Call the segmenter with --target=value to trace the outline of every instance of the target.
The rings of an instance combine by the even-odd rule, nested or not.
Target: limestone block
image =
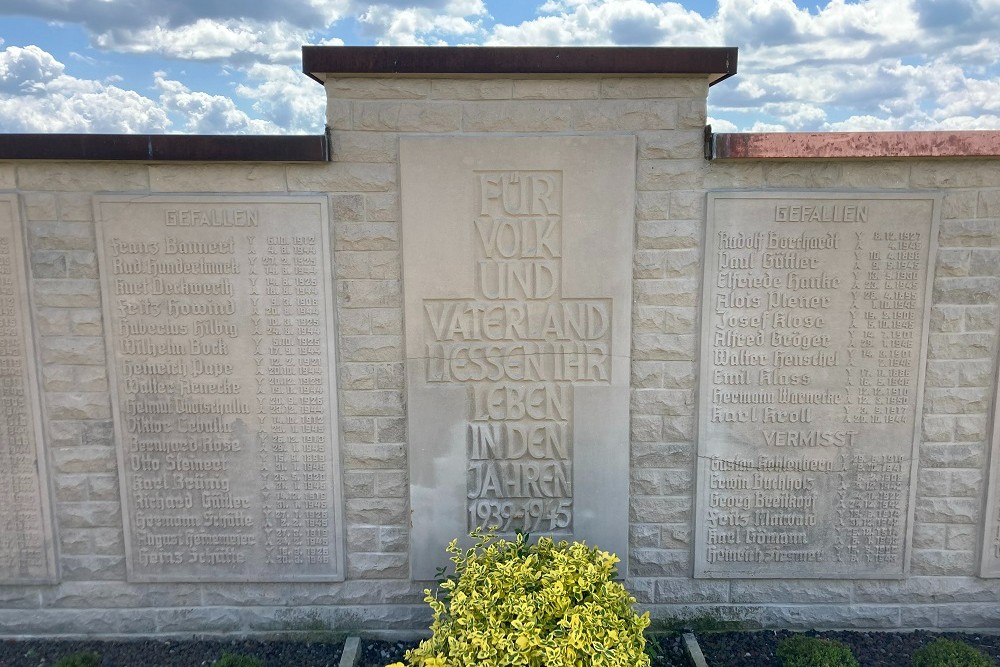
[[[376,131],[423,132],[455,132],[460,130],[462,126],[463,109],[462,105],[445,102],[355,102],[353,112],[353,128],[359,130]]]
[[[698,290],[700,281],[692,279],[664,279],[660,280],[638,280],[634,286],[634,297],[640,305],[687,306],[692,307],[697,305],[699,295]]]
[[[689,334],[694,331],[697,315],[697,309],[693,307],[668,307],[663,309],[665,319],[663,333]]]
[[[601,81],[594,79],[514,79],[511,97],[515,99],[580,99],[598,99],[601,95]]]
[[[705,99],[686,99],[678,101],[678,122],[677,127],[680,129],[703,129],[707,123],[707,107]]]
[[[402,389],[405,382],[405,368],[403,363],[383,363],[376,366],[376,386],[380,389]]]
[[[925,386],[934,387],[955,387],[959,385],[959,368],[951,359],[942,361],[932,360],[927,362],[925,381]]]
[[[663,334],[635,334],[633,338],[634,349],[633,358],[637,360],[676,361],[693,361],[695,357],[697,341],[693,335]]]
[[[72,250],[87,250],[92,251],[95,247],[95,238],[93,225],[84,223],[44,222],[32,222],[27,225],[28,231],[29,247],[36,251],[45,250],[67,251]]]
[[[399,243],[399,224],[394,222],[382,223],[345,224],[336,225],[335,230],[336,239],[335,246],[338,251],[345,250],[363,251],[396,249]]]
[[[341,423],[345,438],[347,442],[360,443],[371,443],[375,442],[375,420],[372,418],[358,417],[345,417],[341,419]]]
[[[375,474],[374,486],[375,496],[383,498],[408,498],[408,484],[407,473],[404,471],[393,471],[380,471]]]
[[[467,132],[530,132],[563,131],[571,129],[574,113],[574,104],[566,102],[530,101],[501,101],[497,102],[487,101],[465,105],[462,109],[462,129]]]
[[[686,220],[694,219],[699,220],[705,217],[705,197],[703,193],[698,191],[674,191],[670,193],[670,209],[671,219]]]
[[[656,579],[656,588],[654,602],[662,604],[691,603],[723,603],[731,601],[729,582],[721,581],[695,580],[687,578],[668,578],[664,579]]]
[[[93,553],[93,547],[91,538],[92,530],[88,529],[61,529],[59,533],[59,542],[60,554],[68,556],[81,556]]]
[[[125,549],[124,538],[120,527],[110,527],[108,528],[95,528],[88,531],[93,539],[94,550],[94,554],[98,555],[123,556]]]
[[[641,496],[635,495],[630,498],[630,520],[639,523],[676,523],[689,521],[691,516],[691,503],[689,498],[673,496]],[[641,576],[638,572],[634,572],[633,576]]]
[[[950,306],[934,305],[931,310],[931,317],[929,325],[930,331],[943,332],[957,332],[962,330],[963,322],[965,315],[965,309],[959,306]]]
[[[103,323],[101,310],[97,308],[74,308],[69,311],[70,325],[70,332],[75,335],[82,336],[99,336],[103,334]]]
[[[366,279],[371,278],[371,266],[368,260],[369,255],[369,251],[339,251],[336,253],[335,270],[336,279]]]
[[[380,550],[386,553],[403,553],[408,551],[409,543],[409,531],[407,528],[394,526],[380,526],[378,530]]]
[[[634,523],[630,525],[629,541],[632,548],[659,548],[660,544],[660,526],[652,524],[638,524]]]
[[[371,362],[402,361],[403,353],[403,344],[401,336],[344,336],[341,341],[342,351],[342,359],[346,362]]]
[[[120,582],[67,582],[58,587],[54,587],[43,594],[45,605],[52,608],[85,610],[118,608],[128,610],[139,608],[183,606],[193,606],[201,604],[201,597],[199,587],[193,584],[173,583],[166,589]]]
[[[331,162],[320,165],[287,165],[288,190],[294,192],[378,192],[394,189],[396,181],[396,171],[394,165],[381,163],[364,163]]]
[[[661,527],[661,546],[666,549],[675,548],[687,549],[690,545],[691,537],[691,530],[690,523],[681,523],[675,524],[665,525]]]
[[[633,277],[637,279],[648,279],[665,278],[665,273],[663,251],[655,250],[637,250],[633,256]]]
[[[386,307],[399,306],[401,301],[400,280],[345,280],[337,282],[339,304],[344,308]]]
[[[979,194],[977,190],[959,190],[945,193],[942,200],[942,220],[976,218],[977,205]]]
[[[63,474],[56,477],[53,483],[56,499],[62,502],[81,502],[88,500],[88,487],[86,475],[77,475]]]
[[[32,251],[30,261],[32,276],[35,278],[52,278],[57,279],[67,277],[67,258],[66,253],[59,251]]]
[[[955,440],[969,442],[984,442],[987,436],[987,415],[963,415],[955,418]]]
[[[969,246],[1000,246],[1000,222],[993,220],[944,220],[940,226],[939,242],[942,247]]]
[[[376,420],[377,436],[377,441],[383,443],[398,443],[406,441],[406,419],[401,417],[381,417]]]
[[[116,474],[99,474],[91,473],[87,476],[89,490],[88,499],[98,501],[119,501],[120,499],[118,484],[118,479]]]
[[[431,80],[427,79],[393,78],[371,78],[351,77],[349,78],[330,78],[325,81],[325,88],[329,97],[351,99],[418,99],[428,97],[431,87]]]
[[[641,191],[646,190],[691,190],[703,187],[708,162],[703,159],[673,160],[654,160],[639,160],[637,178],[637,189]]]
[[[960,362],[956,364],[958,371],[958,385],[968,387],[985,387],[990,386],[994,378],[994,374],[988,364],[984,364],[982,359],[976,359],[976,360]]]
[[[704,187],[708,189],[733,188],[755,188],[762,187],[765,183],[763,163],[759,161],[753,162],[736,161],[732,162],[717,162],[710,162],[704,178]]]
[[[973,628],[996,628],[1000,622],[1000,607],[994,603],[984,603],[982,604],[963,604],[942,606],[938,608],[938,627],[945,628],[960,628],[964,629]]]
[[[913,548],[925,550],[943,549],[945,547],[947,535],[947,526],[944,524],[930,523],[916,523],[914,527],[913,542]]]
[[[911,183],[912,187],[941,188],[996,187],[1000,186],[1000,170],[995,168],[995,161],[980,159],[946,160],[927,160],[915,162],[911,169]]]
[[[689,159],[704,158],[704,129],[690,130],[675,129],[667,131],[639,131],[637,135],[639,143],[639,159]]]
[[[940,498],[918,497],[916,505],[916,512],[915,517],[918,522],[936,523],[963,523],[974,524],[978,519],[979,511],[977,499],[952,497]]]
[[[86,422],[82,436],[82,442],[84,446],[113,446],[115,442],[113,424],[111,420],[100,421],[94,420]]]
[[[52,458],[55,469],[61,473],[70,474],[81,474],[115,472],[117,465],[114,449],[106,447],[98,447],[79,446],[75,447],[64,447],[54,448],[52,452]]]
[[[14,164],[0,164],[0,189],[7,190],[12,190],[17,188],[16,172]]]
[[[950,473],[951,480],[950,485],[951,495],[956,497],[973,498],[979,497],[982,493],[984,480],[982,471],[974,469],[967,470],[955,470]]]
[[[91,193],[62,193],[57,195],[59,214],[59,219],[63,221],[93,221],[93,215]]]
[[[336,222],[357,222],[365,220],[365,200],[364,195],[358,194],[341,194],[330,196],[332,219]]]
[[[347,546],[348,552],[372,552],[378,550],[378,539],[379,529],[375,526],[349,526],[347,529]]]
[[[1000,596],[1000,580],[986,580],[974,577],[942,577],[913,576],[897,581],[858,580],[854,582],[854,601],[877,603],[888,599],[901,604],[937,604],[971,602],[995,602]]]
[[[950,495],[950,489],[951,471],[944,469],[937,469],[932,468],[920,470],[918,478],[919,482],[918,488],[921,495],[925,497],[945,497]]]
[[[42,307],[65,307],[74,308],[83,307],[94,308],[100,306],[99,285],[97,280],[78,279],[70,280],[56,280],[41,279],[33,281],[35,303]]]
[[[349,470],[344,473],[344,487],[345,497],[350,498],[370,498],[375,496],[375,473],[370,471],[361,471]]]
[[[39,193],[26,193],[22,195],[22,200],[26,217],[28,221],[53,221],[57,219],[57,207],[55,194],[41,192]]]
[[[884,161],[880,160],[872,162],[853,162],[844,164],[842,187],[849,187],[863,189],[877,188],[882,189],[903,189],[909,187],[910,165],[907,161]]]
[[[663,384],[663,366],[661,362],[638,361],[634,355],[631,370],[631,387],[635,389],[654,388],[662,388]]]
[[[784,627],[800,629],[845,628],[855,628],[860,629],[879,628],[884,629],[899,628],[901,623],[901,612],[899,607],[894,605],[858,605],[777,605],[763,607],[761,613],[756,617],[764,627]]]
[[[403,525],[409,520],[407,502],[405,498],[356,498],[345,501],[346,521],[359,524],[390,525]]]
[[[679,577],[686,576],[690,569],[690,554],[684,550],[650,549],[639,549],[630,550],[630,571],[633,576],[666,577]]]
[[[988,359],[992,356],[994,337],[991,333],[937,333],[929,335],[929,347],[928,356],[932,359]]]
[[[955,277],[968,276],[970,273],[970,266],[971,250],[965,249],[939,249],[937,256],[937,260],[935,270],[935,277]]]
[[[641,222],[637,223],[638,248],[660,249],[697,248],[703,234],[700,222],[687,220],[681,221],[663,221]]]
[[[984,459],[983,448],[981,444],[950,443],[942,444],[925,443],[920,446],[922,465],[932,466],[962,468],[982,467]]]
[[[661,496],[668,495],[676,496],[690,493],[693,488],[693,476],[691,470],[685,470],[654,468],[633,469],[631,476],[631,493],[635,495]]]
[[[581,102],[573,106],[572,129],[584,131],[628,131],[651,130],[671,130],[678,127],[679,107],[684,106],[685,102],[676,102],[672,100],[616,100],[590,103]]]
[[[391,222],[398,221],[400,216],[399,207],[399,197],[397,193],[391,192],[389,193],[381,193],[369,194],[365,196],[366,202],[366,219],[371,222]]]
[[[63,308],[39,308],[35,310],[35,322],[37,334],[41,336],[55,336],[66,335],[70,333],[70,310]]]
[[[60,526],[66,528],[89,528],[112,527],[121,524],[120,504],[116,502],[103,502],[90,501],[75,503],[59,503],[56,507],[56,517]]]
[[[370,272],[371,278],[381,280],[399,280],[401,277],[401,269],[400,256],[398,251],[370,252],[368,258],[370,265]]]
[[[95,366],[44,365],[41,370],[43,386],[47,391],[62,392],[78,390],[90,392],[99,391],[106,391],[108,387],[106,371],[103,367]]]
[[[998,318],[998,308],[994,305],[987,305],[983,306],[968,306],[964,308],[964,330],[971,332],[979,331],[990,332],[997,330]]]
[[[326,127],[332,130],[351,130],[353,127],[353,102],[345,100],[328,97],[326,107]]]
[[[509,79],[433,79],[430,96],[432,99],[477,100],[498,100],[511,98],[513,93],[513,80]]]
[[[671,193],[663,191],[648,191],[637,193],[636,202],[636,219],[641,220],[665,220],[670,218],[670,209]]]
[[[81,442],[84,425],[82,422],[74,421],[60,421],[48,419],[45,424],[47,432],[47,439],[49,447],[53,448],[78,446]]]
[[[609,98],[694,98],[701,99],[707,97],[708,91],[708,82],[706,78],[696,77],[655,77],[623,77],[621,78],[604,78],[600,80],[602,97]]]
[[[944,550],[927,550],[914,548],[911,558],[911,573],[918,575],[967,576],[973,572],[974,564],[974,552],[968,552]]]
[[[354,390],[375,389],[375,368],[373,364],[365,363],[350,363],[345,360],[340,366],[339,381],[339,388],[343,390]]]
[[[681,249],[668,251],[664,253],[665,264],[665,274],[667,278],[691,278],[700,275],[701,269],[701,252],[697,249]]]
[[[853,585],[850,581],[788,580],[733,580],[731,591],[731,602],[739,603],[831,604],[843,604],[852,602]]]
[[[68,278],[98,278],[97,254],[90,251],[71,251],[66,254],[66,274]]]
[[[149,166],[150,190],[154,192],[245,192],[258,193],[286,191],[285,167],[281,165],[255,164],[188,164],[180,165],[158,164]]]
[[[842,164],[835,162],[815,162],[811,161],[797,162],[785,162],[765,163],[763,168],[766,184],[773,187],[824,188],[836,187],[842,184],[844,168]]]
[[[344,449],[344,462],[345,468],[368,469],[398,469],[407,465],[405,444],[382,443],[374,444],[358,444],[348,443]]]
[[[371,310],[371,333],[378,335],[384,335],[401,334],[403,327],[402,311],[401,308],[380,308]]]
[[[970,254],[969,274],[973,276],[989,276],[996,277],[1000,276],[1000,248],[994,248],[992,249],[973,249]]]
[[[50,419],[109,419],[111,415],[110,405],[107,393],[103,392],[92,392],[58,393],[52,392],[47,394],[47,413]]]
[[[685,389],[694,389],[696,386],[697,378],[694,364],[686,361],[667,361],[662,364],[663,368],[663,385],[666,388]]]
[[[344,415],[389,416],[403,414],[403,399],[402,392],[398,391],[376,390],[378,391],[342,391],[343,400],[342,409]]]
[[[104,365],[105,359],[104,338],[92,337],[64,337],[48,336],[40,338],[40,352],[43,363],[52,364]]]
[[[349,335],[365,335],[371,333],[371,309],[342,309],[338,314],[338,327],[340,335],[344,336]]]
[[[374,163],[390,163],[398,160],[398,137],[395,133],[379,132],[368,132],[340,130],[331,133],[331,152],[334,162]]]
[[[988,410],[988,390],[984,388],[928,388],[925,393],[925,412],[932,414],[959,414],[982,413]]]
[[[150,181],[147,165],[124,163],[102,163],[98,165],[84,162],[69,163],[71,162],[48,163],[44,162],[34,163],[22,163],[17,166],[18,186],[23,190],[89,192],[100,191],[112,191],[125,192],[149,189]]]
[[[662,420],[659,416],[639,415],[632,415],[630,425],[631,442],[656,442],[661,439],[662,425]]]
[[[977,547],[977,543],[978,531],[975,527],[966,525],[948,526],[947,531],[946,549],[954,551],[958,551],[973,552]]]
[[[983,218],[1000,218],[1000,190],[983,190],[978,193],[978,204],[976,208],[976,217]]]
[[[651,414],[681,416],[687,416],[693,414],[694,399],[693,392],[689,390],[659,389],[640,389],[632,391],[632,409],[641,414]]]
[[[955,422],[955,418],[951,416],[924,415],[922,421],[922,440],[932,442],[950,442],[954,440]]]

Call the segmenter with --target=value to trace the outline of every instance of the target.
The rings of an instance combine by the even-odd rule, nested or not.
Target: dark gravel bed
[[[388,641],[369,639],[362,642],[360,661],[358,667],[383,667],[397,661],[402,661],[406,650],[415,646],[420,642]],[[656,657],[652,662],[652,667],[692,667],[680,636],[674,635],[656,634],[648,640],[656,645],[652,647]]]
[[[256,657],[264,661],[264,667],[337,667],[344,647],[342,642],[271,641],[247,640],[197,640],[55,641],[27,640],[22,641],[0,640],[0,667],[49,667],[59,658],[81,652],[96,652],[101,658],[100,667],[208,667],[225,653],[239,654]]]
[[[912,652],[939,637],[961,640],[987,652],[997,664],[1000,659],[1000,635],[987,635],[968,633],[935,633],[926,631],[904,632],[879,632],[840,631],[836,632],[807,632],[811,636],[835,639],[848,645],[862,667],[906,667],[910,665]],[[795,633],[788,631],[760,631],[752,632],[701,633],[696,636],[710,667],[780,667],[780,661],[776,656],[777,644],[783,639]]]

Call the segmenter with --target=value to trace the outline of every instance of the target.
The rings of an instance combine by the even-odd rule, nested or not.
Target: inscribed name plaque
[[[95,199],[102,286],[123,503],[129,581],[322,581],[343,579],[342,523],[340,519],[339,462],[327,201],[314,197],[115,197]]]
[[[54,583],[56,570],[42,427],[30,323],[30,314],[23,244],[16,197],[0,197],[0,584]]]
[[[932,269],[937,237],[938,199],[928,195],[890,194],[732,193],[709,194],[703,295],[695,575],[701,577],[899,578],[907,572],[917,447],[919,438]]]
[[[980,558],[980,576],[986,578],[1000,578],[1000,421],[1000,378],[998,378],[995,390],[991,426],[992,432],[990,442],[991,443],[988,488],[983,518],[982,543]]]
[[[445,545],[477,528],[581,540],[615,553],[627,563],[628,507],[630,328],[635,145],[632,137],[401,138],[402,228],[406,331],[409,453],[412,512],[411,573],[416,580],[434,579],[436,568],[447,564]]]

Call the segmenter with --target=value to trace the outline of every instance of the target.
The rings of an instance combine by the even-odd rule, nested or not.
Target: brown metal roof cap
[[[920,131],[916,132],[838,132],[816,133],[720,133],[712,136],[713,158],[720,160],[753,159],[914,158],[1000,157],[1000,131]]]
[[[0,134],[0,160],[60,160],[107,161],[276,162],[315,162],[328,160],[328,145],[325,135],[300,136],[246,135],[147,135],[103,134]]]
[[[484,75],[505,76],[554,75],[602,75],[625,76],[654,75],[708,75],[711,85],[736,73],[738,48],[732,47],[401,47],[371,47],[303,46],[303,72],[320,82],[327,76],[467,76]]]

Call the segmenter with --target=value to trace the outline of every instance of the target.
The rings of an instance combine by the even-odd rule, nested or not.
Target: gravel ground
[[[267,641],[245,640],[223,641],[163,641],[159,640],[97,641],[49,641],[28,640],[24,641],[0,641],[0,667],[49,667],[59,658],[81,652],[96,652],[101,658],[100,667],[207,667],[227,652],[257,657],[264,661],[264,667],[336,667],[339,663],[344,643],[328,643],[297,641]]]
[[[362,642],[361,657],[358,667],[383,667],[394,662],[402,660],[406,650],[415,646],[418,642],[366,640]],[[680,637],[675,635],[655,635],[652,641],[656,643],[655,651],[657,656],[652,663],[652,667],[690,667],[690,663]]]
[[[1000,635],[937,633],[922,631],[897,633],[844,631],[840,632],[810,632],[806,634],[842,641],[848,645],[862,667],[906,667],[911,664],[911,656],[915,650],[939,637],[962,640],[987,652],[996,663],[1000,657]],[[704,633],[696,635],[710,667],[780,667],[780,662],[775,655],[778,642],[794,633],[787,631],[761,631],[755,632]]]

